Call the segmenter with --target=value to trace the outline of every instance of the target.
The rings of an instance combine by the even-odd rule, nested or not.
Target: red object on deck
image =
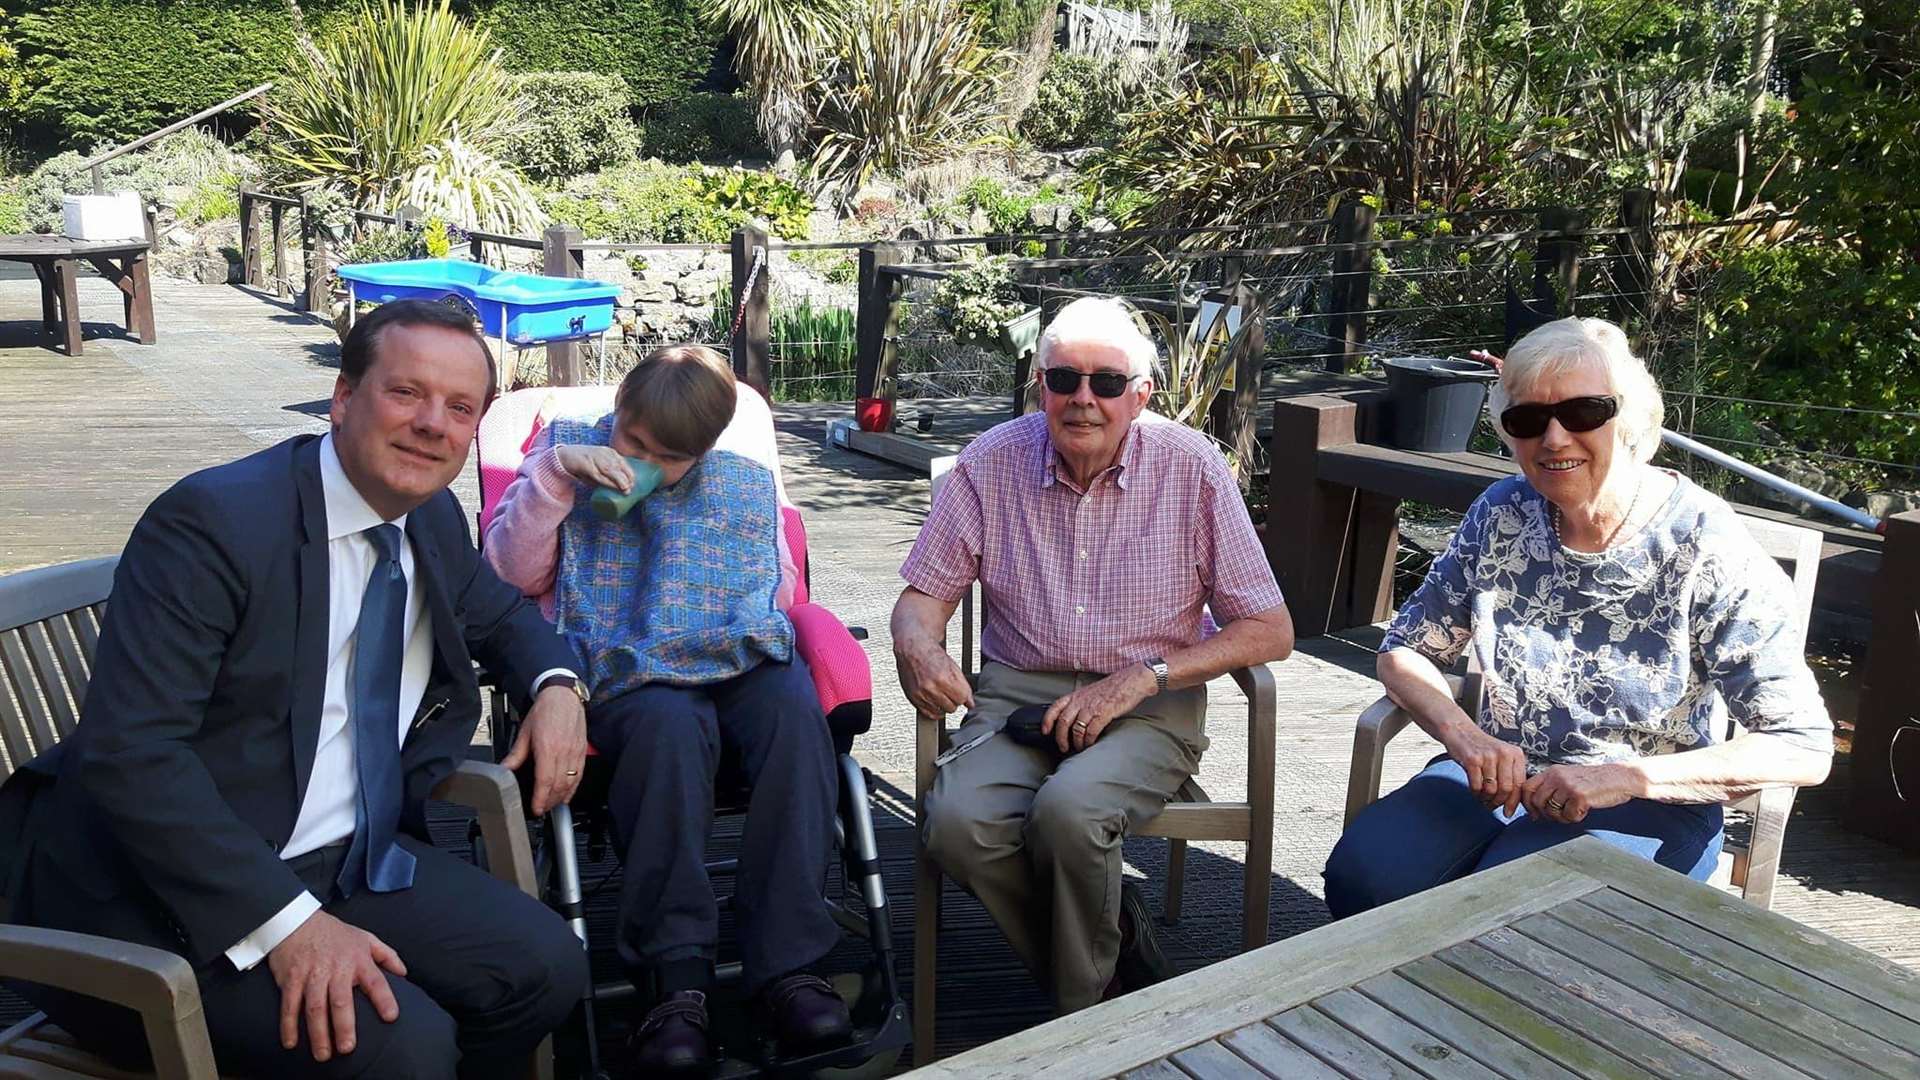
[[[892,429],[894,418],[894,402],[891,398],[868,397],[856,399],[856,418],[859,428],[866,432],[886,432]]]

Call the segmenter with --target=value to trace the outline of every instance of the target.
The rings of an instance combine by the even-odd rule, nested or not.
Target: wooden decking
[[[238,289],[155,282],[159,342],[140,346],[115,325],[89,322],[86,353],[73,359],[41,344],[37,285],[31,279],[0,282],[0,572],[118,551],[145,504],[181,475],[323,426],[338,355],[331,331],[271,300]],[[845,404],[777,408],[787,486],[809,516],[815,593],[849,621],[872,630],[877,723],[858,751],[880,781],[878,825],[903,982],[910,982],[912,715],[894,680],[886,625],[899,585],[897,570],[925,514],[926,479],[821,443],[825,422],[851,413]],[[1274,670],[1280,686],[1279,771],[1270,916],[1275,939],[1326,923],[1319,870],[1339,831],[1353,718],[1377,693],[1365,634],[1313,641]],[[1775,910],[1899,963],[1920,968],[1920,859],[1839,828],[1847,777],[1844,757],[1827,785],[1801,795],[1788,837]],[[950,892],[942,937],[940,1051],[947,1054],[1018,1030],[1048,1016],[1044,998],[972,900]],[[1189,968],[1231,956],[1238,936],[1240,851],[1224,844],[1195,844],[1188,857],[1185,919],[1160,933],[1175,963]],[[1219,723],[1201,777],[1220,798],[1234,798],[1245,777],[1244,732]],[[1165,853],[1162,842],[1134,840],[1127,849],[1130,872],[1144,876],[1150,901],[1159,902]],[[1436,749],[1423,738],[1402,737],[1387,756],[1388,786],[1413,773]],[[82,311],[113,298],[105,281],[83,279]],[[953,408],[928,404],[935,429],[968,427]],[[608,941],[612,889],[595,902],[594,927]],[[1214,688],[1219,716],[1229,715],[1238,694],[1226,683]],[[471,472],[457,488],[472,506]],[[1004,407],[998,400],[973,407],[982,413]]]

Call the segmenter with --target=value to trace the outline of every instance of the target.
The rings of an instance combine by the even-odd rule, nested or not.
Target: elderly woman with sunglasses
[[[1496,483],[1470,507],[1460,529],[1386,633],[1376,667],[1388,695],[1446,749],[1423,772],[1358,815],[1334,848],[1325,871],[1327,903],[1338,918],[1586,834],[1702,880],[1712,872],[1722,843],[1721,802],[1770,786],[1817,784],[1827,776],[1832,752],[1831,723],[1807,664],[1789,582],[1724,502],[1674,472],[1652,466],[1664,413],[1659,388],[1618,327],[1602,320],[1568,318],[1535,329],[1509,351],[1489,404],[1523,475]],[[1479,716],[1468,716],[1456,703],[1441,672],[1469,651],[1485,678]],[[1750,733],[1728,741],[1727,713]]]

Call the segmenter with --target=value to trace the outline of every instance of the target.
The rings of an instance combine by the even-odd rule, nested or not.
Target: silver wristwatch
[[[1163,657],[1152,657],[1141,661],[1154,675],[1156,686],[1156,694],[1164,691],[1168,688],[1169,676],[1169,668]]]

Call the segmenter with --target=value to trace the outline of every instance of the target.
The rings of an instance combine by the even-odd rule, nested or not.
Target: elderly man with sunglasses
[[[1044,410],[994,427],[963,451],[901,572],[908,584],[893,611],[892,632],[901,685],[917,709],[938,715],[969,710],[953,744],[966,749],[942,765],[927,800],[922,838],[944,870],[983,902],[1026,965],[1067,1013],[1156,980],[1165,973],[1141,896],[1122,880],[1122,841],[1134,824],[1152,818],[1194,772],[1204,747],[1205,682],[1231,669],[1283,658],[1292,650],[1292,624],[1227,464],[1204,435],[1145,413],[1156,350],[1120,302],[1085,297],[1064,307],[1041,336],[1036,360]],[[945,648],[944,633],[958,602],[976,579],[984,591],[983,666],[974,689]],[[1039,738],[1024,742],[1002,731],[1017,708],[1044,707]],[[1204,634],[1207,613],[1224,629]]]
[[[1388,695],[1445,748],[1421,774],[1355,817],[1325,868],[1327,904],[1339,918],[1586,834],[1702,880],[1713,871],[1722,842],[1721,802],[1770,786],[1817,784],[1827,776],[1832,752],[1831,722],[1806,662],[1790,583],[1723,501],[1674,472],[1651,466],[1664,414],[1658,387],[1618,327],[1602,320],[1568,318],[1542,326],[1514,344],[1489,404],[1523,475],[1496,483],[1470,507],[1460,528],[1384,637],[1377,668]],[[1485,680],[1479,716],[1469,716],[1455,703],[1441,672],[1470,650]],[[1728,741],[1728,714],[1750,734]]]

